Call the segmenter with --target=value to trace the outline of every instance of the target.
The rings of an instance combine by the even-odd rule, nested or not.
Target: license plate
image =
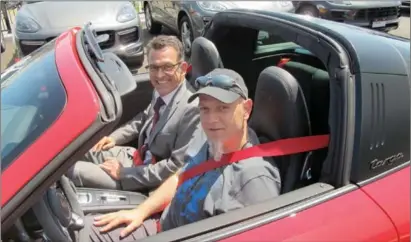
[[[386,25],[386,21],[375,21],[372,23],[372,27],[374,28],[385,27]]]

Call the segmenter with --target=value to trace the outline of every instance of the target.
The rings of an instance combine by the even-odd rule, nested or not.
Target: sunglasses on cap
[[[198,77],[195,81],[195,85],[197,89],[201,87],[205,87],[210,86],[216,87],[227,90],[232,91],[236,93],[245,99],[247,99],[242,89],[238,84],[234,82],[232,78],[226,75],[215,75],[211,76],[207,75],[208,76],[202,76]],[[230,89],[234,87],[238,87],[239,91],[234,90],[236,89]]]

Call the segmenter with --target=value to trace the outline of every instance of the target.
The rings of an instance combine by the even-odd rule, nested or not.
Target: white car
[[[1,53],[3,53],[5,51],[5,47],[3,33],[0,33],[1,38],[0,36],[1,49]]]

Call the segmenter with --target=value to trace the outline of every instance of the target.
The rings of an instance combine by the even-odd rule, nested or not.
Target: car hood
[[[401,1],[328,1],[330,4],[335,5],[340,5],[356,7],[366,8],[381,7],[401,6]]]
[[[240,8],[243,9],[266,10],[277,11],[290,11],[288,10],[294,9],[293,5],[291,1],[219,1],[219,3],[226,7],[228,9]]]
[[[96,24],[105,23],[112,23],[116,21],[117,14],[120,9],[126,2],[122,1],[110,2],[101,1],[97,2],[91,1],[77,2],[70,2],[47,1],[43,2],[39,2],[25,5],[19,10],[19,15],[25,15],[32,18],[43,28],[55,29],[68,28],[79,26],[83,26],[86,22],[90,21]]]

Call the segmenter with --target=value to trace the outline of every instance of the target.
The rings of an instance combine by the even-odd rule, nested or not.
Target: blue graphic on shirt
[[[203,212],[202,210],[204,201],[209,193],[211,188],[220,175],[221,173],[217,170],[213,170],[185,181],[179,188],[176,193],[175,198],[175,205],[180,205],[180,217],[187,223],[195,222],[203,218]],[[207,161],[207,154],[208,146],[206,145],[195,155],[191,159],[183,169],[184,171],[203,162]]]

